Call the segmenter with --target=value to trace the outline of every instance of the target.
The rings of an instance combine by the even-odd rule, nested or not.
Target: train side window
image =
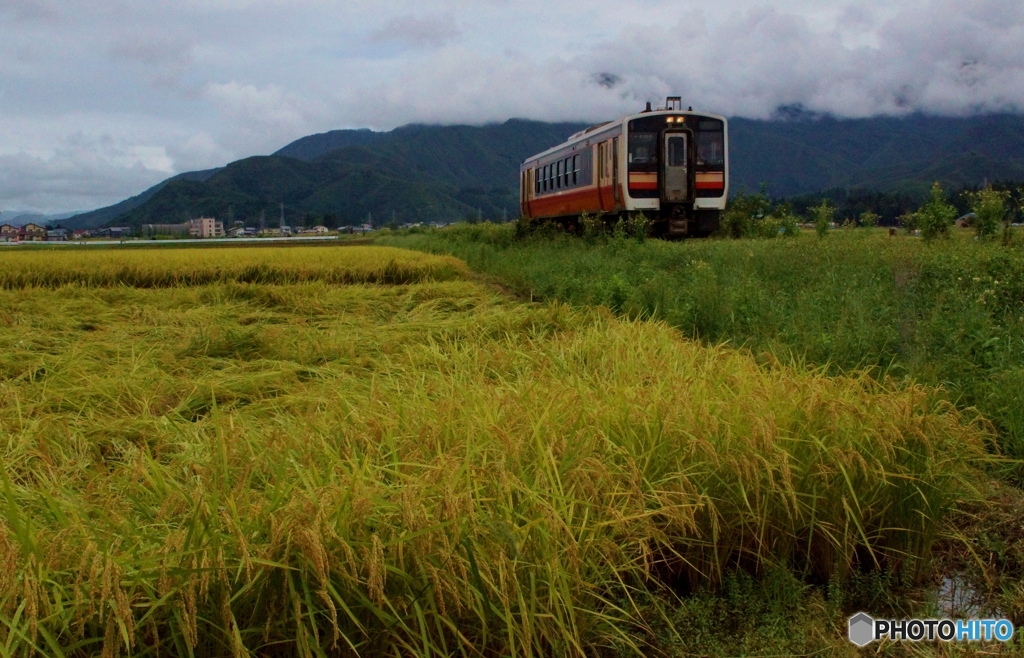
[[[579,156],[575,154],[572,158],[572,183],[574,186],[578,184],[579,166]]]
[[[543,181],[543,191],[546,192],[548,191],[548,167],[546,164],[543,168],[543,173],[542,177]]]
[[[563,172],[564,187],[569,187],[570,181],[570,168],[571,158],[564,159]]]
[[[531,172],[533,176],[534,186],[534,194],[539,194],[540,190],[540,183],[537,171],[535,167]]]
[[[560,161],[555,164],[555,184],[556,188],[561,188],[561,178],[562,162]]]

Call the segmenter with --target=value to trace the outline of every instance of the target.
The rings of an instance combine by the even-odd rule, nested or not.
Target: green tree
[[[937,181],[932,187],[929,197],[917,213],[918,223],[922,236],[926,241],[930,241],[937,237],[948,237],[950,228],[956,218],[957,214],[955,207],[948,203],[940,185]]]
[[[1017,197],[1014,204],[1017,209],[1013,212],[1006,213],[1003,219],[1002,232],[1002,245],[1009,246],[1013,241],[1013,232],[1012,228],[1013,218],[1019,214],[1024,214],[1024,185],[1017,189]]]
[[[859,219],[861,227],[868,228],[872,228],[877,226],[880,216],[869,209],[861,214]]]
[[[1009,191],[995,191],[989,184],[983,189],[977,192],[972,192],[967,194],[974,217],[973,223],[977,236],[981,239],[987,239],[995,236],[1000,229],[1003,221],[1007,214],[1007,204],[1010,195]]]
[[[830,203],[829,199],[824,199],[819,206],[814,207],[810,209],[811,217],[814,223],[816,232],[820,240],[825,237],[832,225],[836,209]]]

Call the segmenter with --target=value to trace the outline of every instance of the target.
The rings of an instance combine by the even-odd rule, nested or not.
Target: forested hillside
[[[342,130],[303,137],[271,155],[244,159],[214,170],[181,174],[119,204],[64,221],[65,226],[130,225],[177,222],[203,215],[276,225],[283,203],[286,223],[383,223],[514,217],[518,212],[517,166],[528,156],[560,142],[586,124],[513,120],[485,126],[404,126],[388,132]],[[936,179],[949,187],[977,186],[985,181],[1024,180],[1024,116],[1008,115],[949,118],[919,116],[842,120],[825,117],[799,117],[768,121],[734,119],[730,121],[731,190],[755,190],[764,182],[773,197],[788,197],[834,189],[894,193],[911,200],[921,196]]]

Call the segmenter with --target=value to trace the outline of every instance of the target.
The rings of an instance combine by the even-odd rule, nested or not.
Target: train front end
[[[728,195],[728,127],[725,117],[682,110],[679,98],[669,97],[665,107],[646,111],[625,118],[622,125],[625,147],[621,156],[625,179],[623,205],[628,213],[642,212],[654,222],[654,233],[668,237],[706,236],[718,230]]]

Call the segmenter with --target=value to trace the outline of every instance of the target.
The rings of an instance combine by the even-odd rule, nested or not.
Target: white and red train
[[[664,108],[652,110],[649,102],[643,112],[594,126],[573,135],[564,143],[529,158],[521,164],[520,177],[521,214],[526,218],[571,220],[583,213],[623,215],[641,212],[653,222],[654,234],[672,237],[709,235],[718,229],[721,213],[725,208],[728,191],[728,127],[725,117],[682,109],[680,97],[669,97]]]

